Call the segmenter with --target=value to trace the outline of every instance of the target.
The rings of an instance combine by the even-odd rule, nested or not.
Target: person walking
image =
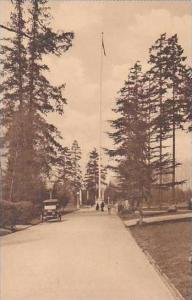
[[[111,214],[111,211],[112,207],[110,203],[108,205],[108,214]]]
[[[99,209],[99,204],[97,202],[96,207],[96,211],[100,210]]]
[[[104,207],[105,205],[103,201],[102,200],[101,207],[101,211],[104,211]]]

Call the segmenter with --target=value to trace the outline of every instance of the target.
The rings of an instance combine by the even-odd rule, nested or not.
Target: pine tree
[[[56,128],[52,125],[47,123],[45,116],[50,112],[56,112],[63,115],[64,104],[66,104],[66,100],[63,96],[63,92],[65,85],[63,84],[59,86],[53,86],[44,75],[44,71],[49,70],[48,66],[43,63],[42,62],[43,57],[51,53],[59,56],[64,52],[70,48],[73,35],[72,33],[66,33],[62,32],[57,34],[53,32],[50,26],[50,17],[49,7],[47,7],[47,0],[31,0],[30,19],[31,26],[28,30],[28,34],[30,37],[28,44],[29,61],[28,66],[28,92],[29,96],[28,115],[28,140],[27,142],[31,168],[33,169],[35,157],[39,156],[39,148],[35,149],[34,145],[42,146],[42,136],[44,140],[45,138],[44,145],[46,145],[45,152],[43,148],[43,153],[46,153],[46,158],[41,162],[47,170],[51,169],[51,164],[57,164],[58,158],[58,154],[62,149],[61,144],[57,141],[60,136]]]
[[[71,150],[67,147],[65,147],[63,151],[63,154],[61,162],[59,167],[58,174],[59,181],[62,181],[64,185],[66,183],[72,187],[72,178],[73,174],[72,167]]]
[[[189,70],[186,73],[186,68],[184,64],[183,49],[178,44],[177,35],[167,39],[166,34],[162,34],[150,49],[150,56],[149,63],[151,67],[147,73],[142,75],[140,63],[136,63],[129,73],[128,79],[119,93],[114,111],[118,116],[116,120],[111,121],[111,125],[114,131],[108,135],[114,140],[115,149],[108,150],[108,154],[116,160],[117,165],[113,168],[117,173],[123,197],[130,200],[132,208],[139,207],[142,203],[142,199],[150,198],[151,191],[154,187],[159,189],[160,203],[160,207],[162,202],[162,191],[171,187],[173,196],[173,202],[175,202],[175,186],[183,182],[177,182],[175,179],[175,169],[177,165],[175,158],[176,149],[175,144],[175,137],[176,129],[183,128],[185,121],[191,119],[191,92]],[[167,150],[167,142],[172,138],[172,155]],[[172,175],[171,182],[166,180]]]
[[[56,127],[48,123],[46,117],[49,112],[54,112],[63,113],[66,100],[63,96],[64,85],[56,87],[49,82],[44,75],[44,71],[49,70],[48,66],[42,63],[44,56],[50,54],[54,54],[59,56],[70,48],[73,37],[73,33],[64,32],[58,33],[53,32],[50,26],[50,14],[47,5],[48,0],[30,0],[30,7],[28,11],[29,19],[25,22],[29,25],[25,29],[25,23],[22,18],[23,6],[24,0],[14,0],[15,14],[12,14],[11,21],[9,28],[15,35],[15,38],[5,40],[6,44],[0,53],[4,56],[1,62],[3,65],[3,75],[5,79],[1,88],[3,96],[4,112],[4,123],[6,130],[8,157],[8,164],[7,173],[9,178],[11,172],[13,180],[7,180],[8,185],[12,191],[12,198],[15,200],[23,198],[30,200],[36,198],[38,192],[36,188],[44,176],[48,176],[52,166],[60,163],[60,155],[63,149],[59,141],[60,135]],[[25,190],[25,193],[22,192],[22,186]],[[19,144],[19,150],[16,148]],[[14,182],[14,190],[12,186]],[[11,94],[9,90],[13,91]]]
[[[186,70],[184,74],[183,75],[183,96],[184,104],[185,122],[189,123],[188,124],[188,132],[191,132],[192,130],[192,68],[190,67],[186,67]]]
[[[167,98],[168,83],[167,82],[167,67],[168,63],[167,48],[167,41],[166,34],[162,34],[159,39],[155,41],[154,45],[149,50],[150,55],[149,64],[152,66],[149,72],[151,81],[151,87],[153,90],[153,95],[154,111],[152,125],[152,129],[155,134],[154,140],[159,148],[159,158],[156,163],[156,174],[159,178],[159,182],[155,185],[159,190],[159,202],[160,208],[162,203],[162,191],[167,188],[167,183],[165,183],[164,178],[166,175],[171,173],[171,161],[169,153],[166,150],[165,142],[170,138],[170,126],[168,116],[165,107],[164,103],[166,102]]]
[[[25,197],[27,188],[24,184],[26,176],[23,159],[23,152],[25,141],[24,142],[25,128],[24,124],[25,122],[25,112],[26,84],[26,71],[27,67],[26,50],[24,44],[22,32],[25,30],[25,22],[23,16],[23,6],[25,2],[24,0],[16,0],[12,2],[14,8],[10,18],[10,26],[15,33],[13,38],[4,38],[3,43],[0,47],[1,60],[0,61],[2,68],[2,73],[3,81],[0,88],[2,105],[1,111],[2,117],[2,124],[6,130],[5,139],[4,138],[5,144],[4,145],[7,150],[7,169],[5,177],[6,184],[5,185],[5,197],[10,200],[14,198],[19,198],[20,193]],[[14,192],[15,197],[12,196]]]
[[[152,84],[154,91],[154,102],[156,98],[156,114],[154,117],[153,127],[157,133],[156,138],[157,143],[159,143],[159,184],[158,184],[160,191],[160,205],[162,201],[162,189],[172,188],[172,202],[175,203],[175,186],[184,182],[184,181],[177,182],[175,170],[179,163],[176,162],[176,129],[184,129],[185,117],[184,107],[185,105],[185,92],[184,81],[186,70],[184,63],[186,58],[183,55],[183,49],[178,43],[177,34],[167,39],[166,34],[162,34],[150,49],[150,58],[149,62],[152,66],[149,72],[152,79]],[[162,144],[171,138],[172,140],[172,153],[171,155],[163,149],[167,148]],[[164,180],[172,173],[172,180],[170,181]]]
[[[171,129],[172,141],[172,181],[170,182],[170,186],[172,189],[172,202],[176,205],[175,192],[175,186],[184,182],[185,181],[176,181],[176,167],[181,164],[176,162],[176,129],[184,129],[185,118],[184,107],[185,106],[184,101],[184,93],[183,88],[185,72],[186,72],[184,61],[187,59],[183,55],[184,50],[182,48],[178,43],[178,38],[176,34],[167,40],[167,45],[166,49],[167,59],[168,62],[166,67],[167,69],[166,71],[169,91],[168,92],[170,96],[167,99],[164,104],[165,109],[167,116],[168,114],[169,125]]]
[[[96,148],[95,148],[90,152],[89,156],[89,160],[86,167],[86,172],[84,180],[84,183],[85,187],[88,192],[89,196],[89,200],[94,204],[98,197],[99,177],[99,156],[98,152]],[[101,184],[104,185],[105,185],[106,173],[106,167],[105,169],[102,165],[101,167]]]
[[[113,139],[116,149],[108,151],[108,154],[116,159],[117,164],[116,171],[118,175],[120,184],[120,188],[125,199],[129,199],[132,208],[135,209],[136,207],[140,209],[142,205],[142,200],[146,198],[146,194],[148,183],[147,165],[148,135],[147,113],[145,107],[146,104],[143,86],[143,75],[141,71],[141,66],[138,61],[130,70],[127,82],[126,80],[124,86],[120,91],[120,95],[116,102],[116,107],[113,111],[120,115],[116,120],[111,121],[111,125],[115,132],[108,134]]]
[[[82,173],[80,164],[81,156],[81,150],[79,146],[77,141],[75,139],[73,143],[72,142],[71,152],[71,156],[72,174],[72,185],[73,191],[75,195],[76,196],[78,195],[76,194],[80,191],[82,183]]]
[[[152,75],[149,71],[143,74],[142,83],[142,103],[143,101],[142,109],[145,117],[146,133],[146,145],[145,149],[146,157],[146,189],[145,187],[146,193],[146,200],[148,205],[150,206],[152,198],[152,191],[154,187],[157,183],[158,177],[157,175],[159,171],[159,148],[156,142],[156,128],[154,128],[154,122],[156,115],[156,110],[157,102],[155,90],[155,87],[152,80]]]
[[[60,160],[56,170],[54,171],[57,175],[57,179],[54,184],[53,189],[53,194],[56,198],[60,199],[64,206],[67,204],[74,205],[72,204],[76,205],[76,194],[74,193],[73,178],[72,162],[71,153],[71,149],[68,147],[64,147],[64,148],[61,155],[59,159]]]

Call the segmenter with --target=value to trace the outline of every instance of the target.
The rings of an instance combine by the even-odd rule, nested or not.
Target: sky
[[[55,124],[61,132],[64,145],[70,145],[74,139],[78,141],[82,151],[83,165],[87,162],[89,152],[99,144],[99,115],[100,79],[101,32],[104,32],[104,41],[106,54],[103,58],[102,93],[102,130],[102,143],[104,147],[113,147],[112,143],[106,133],[110,128],[108,120],[115,117],[111,110],[114,108],[118,90],[122,87],[127,77],[129,69],[138,59],[143,66],[143,70],[147,70],[148,50],[164,31],[170,36],[176,33],[188,59],[188,63],[191,64],[192,50],[192,2],[188,1],[86,1],[75,1],[49,0],[53,18],[52,25],[56,30],[73,31],[75,35],[73,46],[59,58],[54,56],[46,57],[45,61],[50,66],[50,71],[47,75],[51,82],[55,84],[66,83],[65,96],[68,102],[63,116],[49,115],[49,121]],[[187,166],[192,162],[192,140],[189,135],[178,133],[176,141],[177,145],[177,159]],[[8,21],[10,10],[10,0],[0,0],[1,12],[1,23]],[[105,163],[108,158],[104,157]]]

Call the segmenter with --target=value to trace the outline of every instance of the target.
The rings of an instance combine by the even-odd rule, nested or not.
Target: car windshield
[[[47,205],[47,203],[44,207],[45,210],[52,210],[56,209],[56,204],[51,204]]]

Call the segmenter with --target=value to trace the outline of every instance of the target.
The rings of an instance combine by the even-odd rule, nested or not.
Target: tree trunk
[[[175,193],[175,171],[176,165],[175,167],[176,159],[176,144],[175,137],[176,139],[175,132],[176,128],[175,127],[175,88],[173,85],[173,100],[172,98],[173,104],[173,120],[172,135],[173,133],[172,142],[172,153],[173,159],[172,164],[173,162],[172,169],[172,203],[176,205],[177,203],[176,204]]]

